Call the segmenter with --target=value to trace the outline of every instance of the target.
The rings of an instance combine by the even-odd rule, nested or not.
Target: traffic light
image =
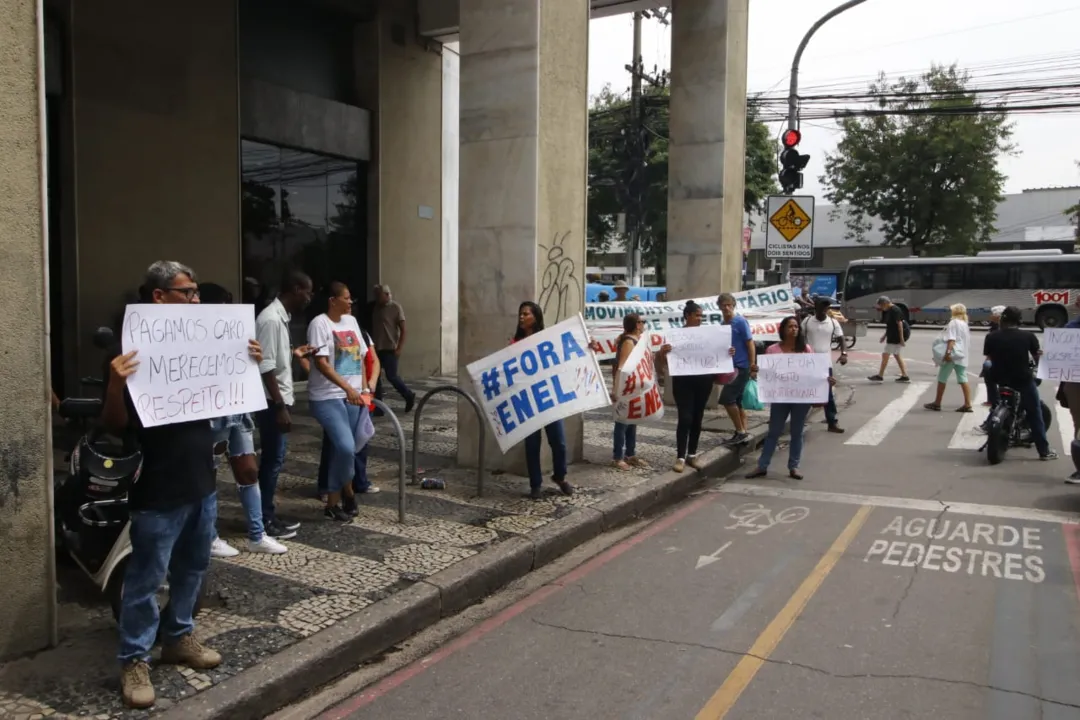
[[[784,148],[780,154],[781,170],[779,174],[779,180],[784,193],[789,194],[803,187],[803,170],[809,162],[810,156],[799,153],[796,148],[801,139],[801,134],[798,130],[790,129],[783,133],[782,142]]]

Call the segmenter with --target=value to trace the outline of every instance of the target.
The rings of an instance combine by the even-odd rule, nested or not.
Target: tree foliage
[[[617,231],[617,216],[627,212],[627,222],[633,224],[634,208],[640,208],[643,263],[656,266],[661,272],[665,261],[667,236],[669,89],[666,84],[659,87],[649,85],[642,89],[642,133],[635,135],[629,96],[616,94],[608,85],[594,99],[589,118],[590,147],[587,228],[589,250],[596,252],[607,252]],[[757,109],[752,100],[748,108],[744,206],[747,211],[760,210],[768,195],[778,192],[775,178],[777,146],[767,126],[758,119]]]
[[[997,206],[1002,197],[1005,177],[998,169],[998,156],[1014,152],[1010,142],[1012,127],[1003,111],[979,104],[967,88],[970,77],[953,66],[936,66],[919,78],[888,82],[883,75],[869,89],[874,106],[840,122],[844,134],[834,153],[827,156],[822,181],[828,189],[825,196],[845,215],[848,236],[862,242],[874,217],[881,223],[886,245],[909,246],[914,255],[971,254],[992,237]]]

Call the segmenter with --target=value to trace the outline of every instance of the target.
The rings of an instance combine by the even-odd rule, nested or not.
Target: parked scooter
[[[988,437],[981,450],[985,449],[990,464],[995,465],[1002,462],[1008,449],[1012,447],[1023,447],[1030,448],[1033,444],[1029,422],[1020,402],[1020,391],[1000,385],[998,391],[999,397],[983,427]],[[1053,412],[1041,399],[1039,403],[1045,430],[1049,431],[1053,418]],[[1035,379],[1036,386],[1041,385],[1041,380]]]
[[[69,474],[54,486],[54,519],[57,550],[69,556],[108,597],[115,618],[119,619],[120,603],[128,559],[131,554],[129,513],[127,497],[129,490],[139,479],[142,468],[142,453],[127,440],[109,435],[97,422],[103,410],[105,379],[83,378],[82,385],[102,388],[101,397],[68,398],[61,401],[58,413],[79,428],[80,436],[69,456]],[[115,355],[115,334],[107,328],[99,328],[93,339],[94,347]]]

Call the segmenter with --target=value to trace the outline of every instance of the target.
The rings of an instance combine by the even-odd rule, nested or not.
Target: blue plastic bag
[[[761,410],[765,408],[765,404],[759,399],[758,384],[756,380],[750,379],[747,383],[744,390],[742,407],[746,410]]]

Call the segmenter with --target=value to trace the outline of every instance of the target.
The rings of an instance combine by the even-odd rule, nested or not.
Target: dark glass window
[[[853,301],[861,297],[875,293],[877,268],[862,266],[850,267],[847,275],[844,295],[845,301]]]
[[[928,265],[924,267],[926,275],[924,288],[938,290],[950,290],[963,289],[965,285],[964,265],[956,263],[944,263],[939,265]]]
[[[968,267],[968,288],[973,289],[1010,289],[1010,271],[1011,263],[976,263]]]
[[[1052,287],[1065,289],[1080,288],[1080,262],[1071,260],[1056,260],[1052,266],[1050,262],[1045,262],[1045,267],[1052,268],[1056,271]],[[1041,287],[1049,287],[1047,284]]]
[[[260,310],[276,293],[284,272],[298,268],[312,277],[316,297],[305,316],[293,318],[290,329],[294,345],[304,344],[309,320],[326,310],[326,289],[331,281],[340,281],[348,285],[360,311],[367,297],[366,169],[363,163],[278,147],[249,140],[242,140],[242,203],[243,269],[246,287],[253,287],[249,279],[259,284],[258,297],[251,298]]]

